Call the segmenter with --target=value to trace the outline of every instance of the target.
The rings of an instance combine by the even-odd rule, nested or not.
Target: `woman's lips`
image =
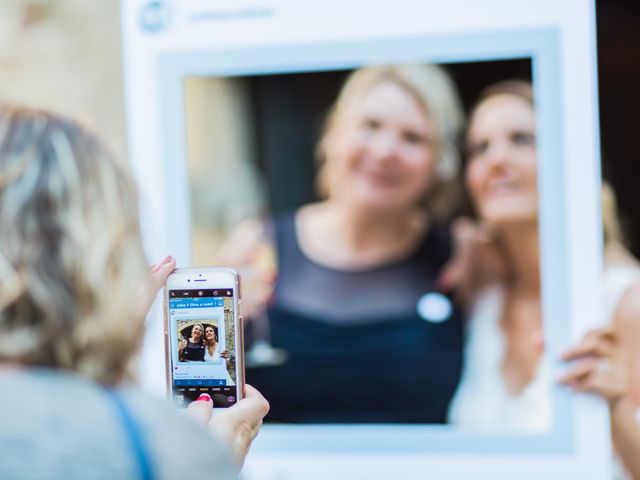
[[[484,192],[489,195],[494,195],[498,196],[503,195],[509,195],[518,192],[520,188],[520,186],[518,182],[512,179],[506,179],[502,178],[489,181],[485,186]]]
[[[391,187],[395,186],[401,182],[400,177],[396,174],[388,172],[384,172],[368,171],[364,170],[359,172],[362,177],[363,177],[369,182],[377,186],[387,187]]]

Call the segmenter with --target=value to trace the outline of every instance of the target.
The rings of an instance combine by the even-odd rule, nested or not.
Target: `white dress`
[[[217,345],[212,354],[209,354],[209,349],[205,348],[204,362],[212,362],[221,364],[220,369],[220,375],[226,379],[226,385],[235,385],[227,369],[226,360],[220,357],[219,345]]]
[[[544,356],[532,381],[521,393],[515,396],[508,391],[501,375],[501,370],[506,344],[500,324],[504,302],[504,290],[497,285],[484,290],[478,298],[468,324],[464,355],[464,368],[459,385],[449,410],[449,421],[454,425],[478,431],[502,432],[509,431],[532,433],[548,430],[551,425],[551,387],[549,362]]]
[[[219,360],[220,359],[219,350],[218,352],[218,347],[217,345],[212,354],[209,353],[209,349],[205,346],[205,348],[204,361],[211,362],[215,362]]]
[[[504,290],[497,285],[487,289],[479,296],[469,320],[465,349],[465,364],[460,383],[449,409],[449,422],[454,425],[479,431],[516,431],[520,433],[534,433],[546,431],[552,423],[551,392],[553,386],[549,359],[544,355],[533,381],[518,395],[509,394],[501,375],[502,361],[506,344],[503,333],[499,325],[504,304]],[[621,298],[630,287],[640,281],[640,268],[626,263],[612,263],[605,266],[603,277],[603,323],[611,322]],[[618,461],[614,461],[614,479],[628,478]]]
[[[551,393],[553,386],[550,358],[543,356],[533,380],[519,395],[513,395],[507,390],[501,372],[506,343],[500,324],[504,302],[504,290],[497,285],[488,288],[479,296],[469,320],[465,345],[465,362],[460,383],[449,409],[449,421],[454,425],[475,430],[498,431],[515,431],[523,433],[534,433],[548,430],[552,422]],[[620,263],[607,265],[603,277],[603,318],[610,322],[625,291],[636,282],[640,281],[640,269],[633,265]]]

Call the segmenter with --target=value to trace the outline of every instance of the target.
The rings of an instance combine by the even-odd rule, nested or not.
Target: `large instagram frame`
[[[593,3],[571,0],[559,7],[551,0],[536,2],[488,0],[471,8],[465,2],[395,1],[392,6],[384,4],[325,2],[317,5],[281,0],[263,8],[221,7],[213,1],[187,2],[128,0],[122,3],[125,46],[131,160],[142,191],[143,230],[148,254],[155,259],[170,251],[182,263],[190,259],[191,231],[186,152],[184,78],[194,76],[232,76],[345,69],[374,64],[429,62],[436,63],[531,58],[536,105],[539,161],[540,227],[543,312],[548,350],[552,355],[563,350],[599,320],[597,303],[600,249],[598,191],[599,170]],[[538,478],[545,473],[556,478],[606,478],[610,456],[606,411],[596,399],[573,396],[559,387],[553,393],[553,428],[541,435],[486,434],[461,431],[449,426],[423,425],[302,426],[266,425],[255,443],[245,468],[246,478],[306,478],[381,478],[403,472],[403,478],[472,478],[480,471],[491,471],[491,478]],[[147,387],[164,392],[161,314],[159,307],[151,312],[142,369]],[[361,17],[365,7],[368,20],[355,26],[333,16],[338,11],[340,19]]]

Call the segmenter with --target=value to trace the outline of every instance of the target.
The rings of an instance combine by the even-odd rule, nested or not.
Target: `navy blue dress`
[[[266,421],[289,423],[445,423],[447,409],[459,381],[462,366],[463,326],[461,313],[455,308],[445,321],[434,322],[423,319],[416,307],[419,299],[426,293],[433,292],[437,274],[450,255],[449,229],[440,225],[433,226],[415,251],[403,260],[366,270],[348,271],[336,270],[319,265],[304,255],[298,244],[293,213],[275,218],[274,222],[279,271],[274,304],[268,309],[271,343],[287,352],[286,362],[280,366],[247,368],[247,382],[259,389],[271,403],[271,409]]]

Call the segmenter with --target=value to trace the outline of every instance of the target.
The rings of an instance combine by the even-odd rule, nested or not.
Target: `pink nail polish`
[[[203,393],[195,400],[198,401],[205,401],[209,402],[213,400],[211,398],[208,394],[204,393]]]

